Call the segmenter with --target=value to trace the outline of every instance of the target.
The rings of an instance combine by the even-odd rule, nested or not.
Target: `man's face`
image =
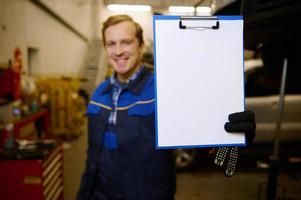
[[[140,64],[140,60],[143,49],[143,45],[139,46],[138,38],[137,40],[136,35],[136,30],[134,25],[130,22],[125,21],[108,27],[105,31],[105,39],[106,37],[105,45],[109,60],[109,62],[112,66],[117,74],[117,78],[121,81],[125,81],[139,68]]]

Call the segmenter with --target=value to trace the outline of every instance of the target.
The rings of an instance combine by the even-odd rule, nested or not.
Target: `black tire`
[[[179,171],[190,171],[196,168],[199,155],[198,157],[198,154],[197,149],[183,149],[182,148],[174,150],[175,158],[176,170]]]

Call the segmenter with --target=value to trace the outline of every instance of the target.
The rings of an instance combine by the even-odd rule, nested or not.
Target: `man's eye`
[[[111,47],[115,44],[113,42],[109,42],[105,45],[108,47]]]
[[[130,40],[126,40],[122,42],[124,43],[122,44],[129,45],[133,42]]]

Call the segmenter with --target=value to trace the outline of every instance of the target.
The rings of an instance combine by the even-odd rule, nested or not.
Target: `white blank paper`
[[[243,68],[243,20],[224,17],[219,20],[220,26],[218,30],[208,29],[179,29],[179,18],[176,17],[154,16],[155,60],[156,104],[156,122],[157,148],[201,147],[216,146],[239,145],[245,145],[245,139],[244,134],[239,134],[227,133],[224,129],[224,125],[227,120],[230,113],[244,111],[244,91]],[[215,24],[214,20],[186,20],[182,22],[187,26],[211,26]]]

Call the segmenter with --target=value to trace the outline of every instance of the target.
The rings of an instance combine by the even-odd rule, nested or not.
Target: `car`
[[[260,152],[260,155],[268,157],[272,152],[274,143],[274,139],[278,117],[279,97],[281,78],[281,70],[275,70],[271,71],[265,68],[261,58],[245,60],[245,98],[246,110],[250,110],[255,113],[256,123],[256,136],[252,146],[255,146],[256,153]],[[280,138],[281,146],[280,152],[285,155],[300,152],[301,134],[301,71],[297,68],[289,68],[287,75],[285,99]],[[200,165],[200,160],[208,160],[208,149],[175,149],[176,167],[179,171],[191,170]]]
[[[246,97],[245,101],[247,110],[251,110],[255,113],[257,125],[257,131],[255,143],[269,143],[273,142],[274,134],[278,118],[279,102],[280,98],[279,96],[281,81],[281,72],[270,72],[261,65],[261,66],[247,70],[245,76],[246,81],[245,86],[245,91]],[[294,143],[301,142],[301,78],[300,80],[301,70],[297,70],[288,68],[285,92],[285,100],[281,128],[281,141],[284,142]]]

